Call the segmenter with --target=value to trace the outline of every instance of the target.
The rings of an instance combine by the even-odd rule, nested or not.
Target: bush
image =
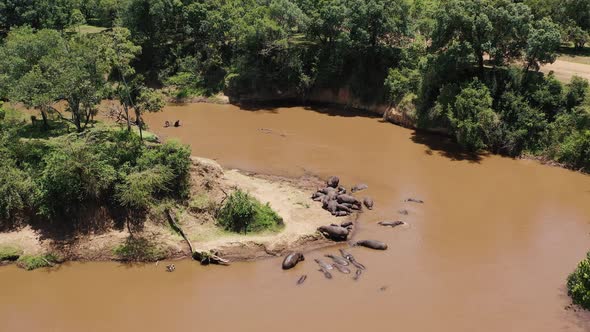
[[[18,213],[24,210],[24,209],[32,206],[35,194],[35,187],[33,182],[27,174],[13,165],[10,160],[2,160],[0,163],[0,220],[4,219],[7,220],[13,218]]]
[[[27,255],[21,256],[17,261],[17,266],[30,271],[36,269],[46,267],[50,267],[57,263],[61,260],[55,255],[51,253],[47,254],[39,255]]]
[[[225,230],[236,232],[259,232],[267,230],[274,231],[278,230],[282,224],[282,219],[272,210],[268,204],[264,205],[244,191],[238,189],[229,196],[226,202],[220,211],[218,218],[219,223]]]
[[[168,141],[168,142],[150,149],[146,149],[142,156],[137,160],[137,166],[141,169],[148,169],[156,165],[162,165],[168,167],[171,171],[173,175],[167,187],[171,193],[175,194],[178,198],[186,198],[189,193],[190,179],[189,175],[191,162],[190,159],[190,149],[186,146],[174,141]]]
[[[469,150],[475,151],[487,148],[490,141],[499,124],[499,119],[496,113],[492,109],[492,98],[487,87],[476,79],[460,91],[457,96],[449,112],[448,116],[455,134],[458,142]]]
[[[152,262],[165,258],[165,252],[150,240],[144,237],[137,237],[129,236],[124,243],[114,249],[114,254],[121,260],[127,262]]]
[[[92,148],[92,145],[82,140],[75,140],[65,139],[56,144],[55,148],[45,159],[46,166],[42,173],[40,180],[41,191],[40,210],[43,215],[53,217],[60,215],[67,216],[78,210],[81,205],[88,200],[99,201],[112,187],[116,178],[115,168],[109,164],[109,160]]]
[[[167,191],[167,187],[173,176],[172,172],[167,166],[157,165],[152,168],[141,172],[134,172],[126,175],[122,184],[118,185],[116,195],[120,204],[125,207],[137,209],[145,209],[155,202],[156,194]]]
[[[0,262],[5,261],[16,261],[21,256],[23,252],[19,249],[14,247],[8,246],[1,246],[0,249]]]
[[[568,295],[571,297],[574,303],[581,306],[586,309],[590,310],[590,252],[588,252],[585,260],[581,261],[575,271],[571,274],[569,276],[567,280]]]

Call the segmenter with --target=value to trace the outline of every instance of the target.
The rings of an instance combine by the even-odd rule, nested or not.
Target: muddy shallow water
[[[151,129],[165,137],[174,137],[191,145],[195,155],[216,159],[224,166],[265,173],[296,176],[309,172],[320,176],[339,175],[346,186],[363,181],[371,187],[358,195],[374,197],[376,209],[362,214],[357,238],[375,238],[390,244],[385,253],[362,248],[349,249],[368,268],[358,281],[335,271],[333,280],[326,280],[317,270],[313,259],[337,251],[335,247],[306,253],[306,261],[290,271],[281,271],[279,257],[252,263],[237,263],[229,267],[202,267],[191,261],[176,262],[176,273],[164,273],[162,264],[130,267],[112,263],[69,263],[54,271],[25,272],[13,266],[0,268],[0,330],[5,331],[230,331],[319,331],[357,331],[361,328],[409,331],[590,331],[590,314],[564,309],[570,302],[565,289],[565,279],[590,248],[590,176],[527,161],[491,156],[478,157],[462,154],[444,138],[417,133],[371,118],[333,111],[295,107],[250,111],[227,105],[196,104],[170,107],[165,112],[147,116]],[[390,229],[375,224],[382,220],[404,219],[410,226]],[[180,119],[183,125],[179,128],[162,128],[163,121]],[[425,200],[423,205],[402,202],[410,195]],[[301,274],[309,275],[304,285],[295,286]],[[404,207],[410,214],[402,217],[396,212]]]

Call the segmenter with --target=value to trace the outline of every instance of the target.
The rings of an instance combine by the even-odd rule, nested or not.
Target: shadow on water
[[[468,161],[472,163],[480,163],[483,158],[489,154],[480,154],[467,151],[450,139],[450,138],[443,135],[429,133],[422,130],[415,130],[410,139],[415,143],[424,145],[428,148],[425,152],[426,154],[431,155],[436,151],[441,156],[448,158],[454,161]]]
[[[245,111],[262,112],[277,114],[279,109],[280,108],[299,107],[303,107],[305,110],[312,111],[330,116],[341,117],[354,117],[377,118],[382,118],[382,116],[373,112],[335,104],[325,103],[311,103],[303,104],[297,101],[274,101],[270,102],[257,102],[241,103],[238,105],[240,109]]]

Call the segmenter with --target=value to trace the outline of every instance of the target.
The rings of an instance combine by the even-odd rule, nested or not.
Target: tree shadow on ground
[[[456,143],[449,137],[439,134],[428,133],[428,132],[421,130],[415,130],[410,139],[415,143],[427,146],[426,154],[431,155],[436,152],[441,156],[445,157],[454,161],[468,161],[472,163],[480,163],[483,158],[489,154],[485,153],[484,154],[478,153],[468,152]]]
[[[136,211],[118,207],[116,208],[97,204],[86,206],[73,215],[53,218],[52,220],[36,215],[30,216],[28,223],[39,235],[39,240],[53,240],[53,246],[57,249],[64,249],[76,243],[79,238],[89,235],[98,235],[103,234],[111,230],[122,230],[126,229],[132,232],[142,232],[146,218],[146,212],[142,211]]]

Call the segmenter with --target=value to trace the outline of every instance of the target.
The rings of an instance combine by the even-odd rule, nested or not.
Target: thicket
[[[574,272],[569,275],[567,282],[568,293],[572,299],[575,304],[579,305],[584,308],[590,310],[590,251],[585,260],[581,261]]]
[[[116,208],[123,207],[132,210],[144,210],[157,200],[166,198],[183,199],[188,196],[190,158],[190,152],[187,147],[175,142],[168,142],[164,144],[145,144],[136,133],[114,128],[88,130],[82,133],[73,133],[48,139],[27,139],[18,135],[31,125],[23,122],[8,120],[1,120],[0,128],[0,220],[4,223],[28,216],[37,216],[57,222],[74,222],[89,207],[100,205]]]
[[[230,194],[220,211],[217,219],[220,226],[229,231],[240,233],[255,233],[265,231],[276,231],[283,227],[283,219],[274,211],[273,211],[269,204],[263,204],[247,193],[239,189]]]

